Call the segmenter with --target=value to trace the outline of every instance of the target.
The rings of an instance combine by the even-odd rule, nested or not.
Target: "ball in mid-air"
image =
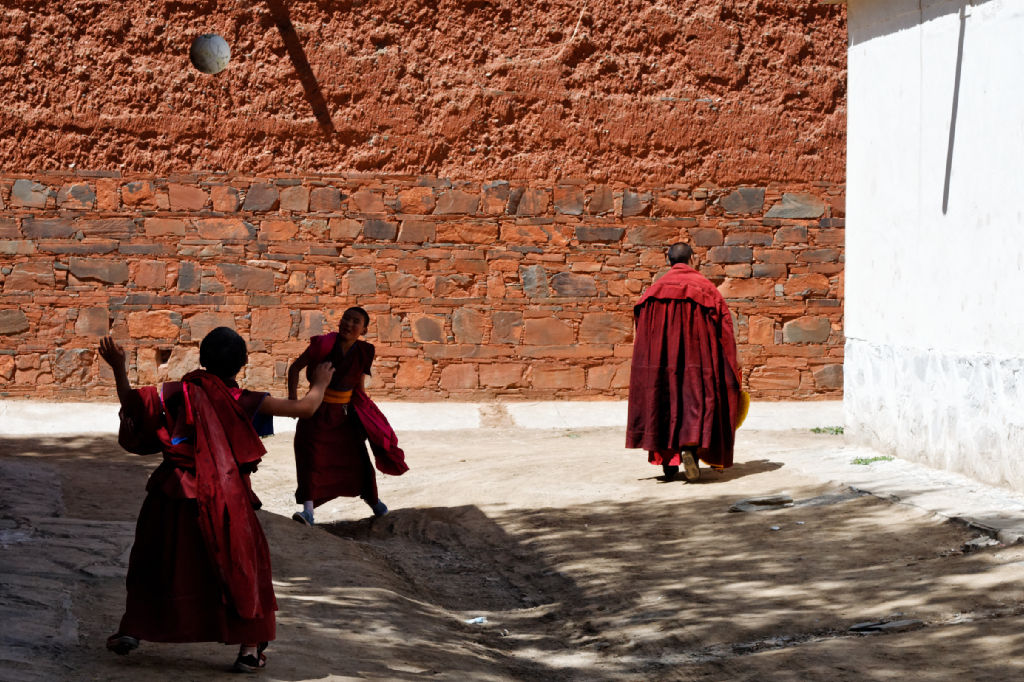
[[[190,50],[190,59],[193,65],[200,71],[207,74],[216,74],[224,70],[228,65],[230,58],[230,47],[223,37],[214,33],[197,36],[192,43]]]

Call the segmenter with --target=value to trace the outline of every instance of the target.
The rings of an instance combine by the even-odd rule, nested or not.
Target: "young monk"
[[[294,443],[298,485],[295,500],[304,507],[293,515],[294,519],[306,525],[314,525],[314,508],[339,496],[360,497],[370,506],[375,517],[383,516],[389,510],[378,494],[375,474],[364,442],[369,438],[378,469],[387,474],[399,475],[408,470],[396,437],[385,417],[364,392],[365,376],[370,375],[375,352],[373,345],[358,338],[368,331],[369,314],[361,306],[346,309],[341,319],[338,332],[314,337],[308,347],[290,366],[288,372],[288,396],[295,397],[301,371],[325,360],[331,362],[335,372],[321,405],[312,417],[298,419]]]
[[[275,636],[275,603],[268,546],[254,509],[261,506],[248,480],[265,451],[259,436],[273,433],[271,415],[298,417],[313,415],[335,370],[326,362],[313,371],[311,388],[303,400],[286,400],[239,388],[234,377],[247,362],[246,342],[230,328],[220,327],[210,332],[200,344],[200,364],[206,369],[189,372],[181,381],[132,390],[126,371],[124,350],[109,336],[101,340],[99,354],[112,367],[121,408],[119,442],[126,450],[139,454],[163,453],[163,461],[150,477],[129,560],[126,609],[117,632],[106,641],[108,649],[123,656],[138,647],[140,640],[167,642],[219,641],[240,646],[233,670],[253,673],[266,666],[265,647]]]

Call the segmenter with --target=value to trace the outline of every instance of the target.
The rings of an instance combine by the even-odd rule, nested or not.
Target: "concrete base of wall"
[[[917,349],[875,345],[859,339],[846,340],[844,413],[848,441],[937,468],[957,472],[993,485],[1024,491],[1024,409],[1024,358],[998,358],[982,355],[957,355]]]
[[[514,402],[487,402],[475,403],[435,402],[431,403],[385,402],[378,403],[397,432],[489,428],[570,429],[613,427],[626,428],[626,401],[585,402],[581,401]],[[12,400],[0,400],[0,436],[12,436],[77,433],[116,433],[119,425],[117,403],[64,403]],[[842,425],[843,407],[841,401],[814,401],[810,402],[756,402],[752,404],[743,428],[753,430],[789,430]],[[275,433],[294,431],[295,419],[275,418]]]

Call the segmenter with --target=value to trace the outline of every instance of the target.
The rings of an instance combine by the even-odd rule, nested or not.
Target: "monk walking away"
[[[365,392],[365,377],[370,375],[375,352],[373,345],[359,338],[367,332],[370,320],[368,313],[362,307],[351,307],[344,312],[337,332],[314,337],[308,347],[290,366],[288,372],[288,395],[295,398],[301,372],[325,361],[330,363],[335,371],[322,403],[313,415],[299,420],[296,426],[294,445],[297,479],[296,502],[304,507],[293,515],[293,519],[307,525],[314,525],[314,508],[340,496],[360,497],[371,509],[375,518],[388,513],[387,505],[379,498],[375,473],[365,444],[368,438],[378,470],[391,475],[400,475],[408,470],[396,436],[385,417]]]
[[[714,285],[691,266],[692,248],[686,243],[675,243],[668,250],[669,271],[648,288],[634,308],[636,330],[631,367],[628,405],[626,447],[647,449],[650,463],[662,466],[665,480],[674,480],[682,466],[685,479],[692,483],[700,478],[699,459],[719,470],[732,466],[735,430],[738,425],[743,401],[740,388],[741,379],[731,314],[723,297]]]
[[[302,417],[316,412],[334,370],[326,363],[316,368],[309,393],[302,400],[287,400],[239,388],[234,378],[247,361],[246,343],[234,330],[220,326],[201,341],[199,361],[205,369],[191,372],[180,381],[132,389],[127,375],[125,351],[109,336],[101,340],[99,354],[112,368],[121,405],[119,443],[130,452],[143,455],[162,453],[163,460],[149,479],[129,559],[126,607],[118,631],[107,640],[107,649],[123,655],[138,647],[141,640],[160,642],[195,642],[216,641],[240,647],[232,670],[252,673],[266,666],[266,644],[275,638],[275,601],[268,545],[254,510],[261,505],[249,481],[265,451],[260,436],[273,434],[272,415]]]

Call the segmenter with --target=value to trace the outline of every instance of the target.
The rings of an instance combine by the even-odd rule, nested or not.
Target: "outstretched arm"
[[[114,375],[117,393],[120,403],[124,407],[132,390],[127,373],[126,364],[126,355],[124,349],[115,342],[112,337],[108,336],[101,339],[99,347],[99,354],[110,366]]]
[[[268,395],[262,402],[258,411],[263,414],[268,414],[277,416],[303,418],[311,417],[319,407],[323,399],[324,393],[335,371],[333,365],[329,362],[322,362],[314,370],[310,389],[304,397],[300,400],[276,398]],[[291,394],[291,382],[288,388]]]

